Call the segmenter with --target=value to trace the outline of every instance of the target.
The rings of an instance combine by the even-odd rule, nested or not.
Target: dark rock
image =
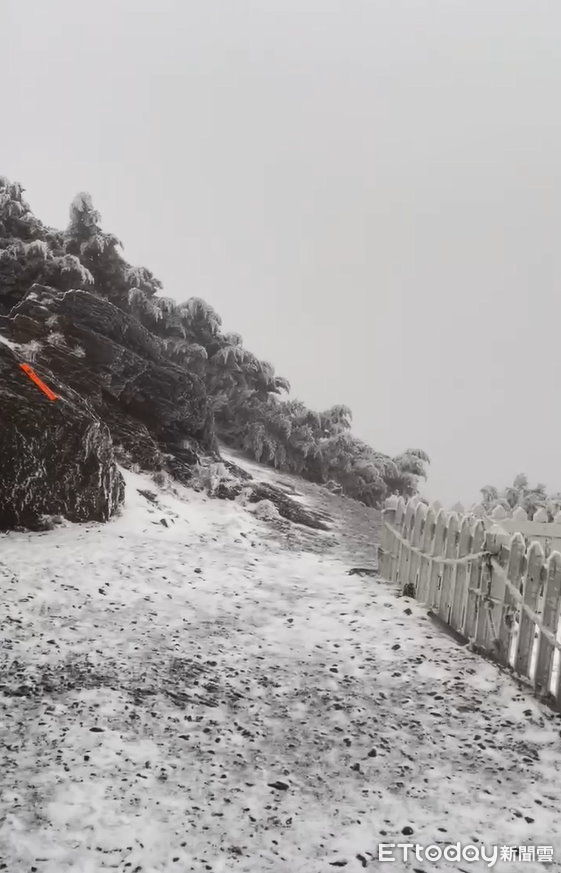
[[[58,514],[72,521],[107,520],[124,498],[124,482],[115,464],[112,441],[108,427],[102,422],[88,403],[45,367],[37,366],[37,374],[58,396],[58,400],[50,401],[19,367],[20,360],[13,350],[0,340],[0,400],[2,407],[0,424],[0,530],[21,526],[37,529],[43,525],[42,515]]]
[[[177,479],[185,484],[189,484],[193,476],[193,468],[199,463],[201,448],[194,440],[185,439],[180,444],[176,443],[167,443],[163,461],[165,468]]]
[[[151,434],[167,442],[179,442],[184,438],[192,437],[206,443],[210,449],[208,427],[210,409],[203,380],[169,360],[164,353],[162,343],[133,317],[108,301],[85,291],[69,291],[64,294],[48,287],[36,285],[11,312],[9,317],[10,339],[20,343],[39,341],[41,345],[36,354],[35,360],[53,371],[78,392],[88,397],[96,408],[105,406],[107,397],[118,405],[119,409],[146,425]]]
[[[221,479],[218,484],[214,492],[214,496],[220,499],[224,499],[233,500],[240,495],[243,489],[243,483],[234,480],[226,479]]]
[[[150,433],[146,425],[138,420],[127,414],[115,403],[105,396],[103,406],[100,410],[104,421],[108,425],[113,439],[116,460],[128,469],[134,462],[144,470],[151,471],[157,471],[167,466],[164,454],[156,440]]]
[[[248,488],[248,502],[254,503],[264,500],[270,500],[276,507],[280,515],[288,520],[314,529],[327,531],[329,528],[318,514],[307,509],[277,488],[267,483],[252,483]]]
[[[270,787],[279,790],[287,790],[289,787],[289,785],[283,781],[277,780],[277,781],[270,783],[268,783],[268,787]]]
[[[0,335],[23,348],[18,356],[24,361],[30,357],[39,368],[47,370],[87,400],[112,434],[116,459],[124,465],[138,464],[143,469],[157,471],[165,469],[184,482],[190,481],[192,468],[203,454],[217,455],[212,415],[205,385],[201,378],[170,360],[161,341],[131,315],[106,300],[86,291],[72,290],[63,293],[47,286],[34,285],[5,318],[0,316]]]
[[[333,480],[330,480],[323,486],[331,492],[335,494],[341,495],[343,493],[343,489],[340,483],[338,483]]]
[[[414,832],[412,827],[410,826],[405,826],[404,828],[403,826],[401,833],[404,835],[408,836],[413,834]]]
[[[157,496],[155,493],[148,490],[141,489],[137,489],[138,493],[145,497],[148,501],[154,504],[157,504]]]
[[[222,462],[228,471],[233,477],[242,481],[247,482],[253,479],[253,476],[247,471],[241,467],[230,461],[223,459],[222,458]]]

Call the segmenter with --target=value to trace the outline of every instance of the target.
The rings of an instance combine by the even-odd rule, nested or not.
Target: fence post
[[[391,570],[388,581],[396,581],[402,548],[401,542],[397,539],[392,555],[391,566]],[[399,496],[398,499],[395,513],[394,524],[395,529],[398,534],[402,533],[403,520],[405,512],[405,504],[403,497]]]
[[[452,606],[450,618],[450,624],[454,629],[459,631],[462,625],[462,610],[464,606],[467,593],[467,581],[468,567],[467,563],[458,563],[453,581],[453,589],[451,599]],[[471,551],[472,535],[472,521],[469,516],[464,516],[461,523],[459,536],[458,557],[461,558],[469,555]]]
[[[396,546],[393,533],[389,526],[394,526],[398,499],[396,495],[391,495],[385,502],[382,517],[383,522],[381,536],[382,540],[378,555],[379,567],[380,574],[383,578],[388,579],[391,570],[392,556]]]
[[[434,509],[430,506],[426,512],[421,548],[423,553],[420,557],[419,576],[419,581],[416,594],[417,599],[422,602],[425,602],[428,596],[430,572],[432,561],[431,556],[433,553],[433,544],[436,520]]]
[[[490,516],[493,521],[498,521],[506,519],[509,515],[503,506],[499,504],[491,512]]]
[[[395,580],[402,589],[407,582],[411,557],[410,541],[411,537],[411,530],[416,504],[413,500],[409,500],[406,506],[401,534],[405,542],[401,543],[400,555],[397,576]]]
[[[502,614],[502,609],[506,588],[504,575],[495,571],[495,567],[490,557],[482,560],[482,571],[474,638],[475,644],[482,649],[495,655],[500,651],[500,629]],[[493,525],[485,534],[485,550],[498,562],[503,561],[506,565],[508,546],[512,537],[498,525]]]
[[[523,602],[520,614],[520,621],[515,666],[516,671],[521,675],[530,678],[531,657],[535,636],[535,625],[533,620],[524,608],[524,605],[534,612],[536,611],[541,583],[541,575],[544,562],[544,552],[539,542],[532,542],[527,554],[527,564],[526,573],[523,584]]]
[[[428,608],[438,608],[442,578],[442,565],[437,558],[444,556],[446,532],[446,523],[447,519],[446,514],[443,509],[439,509],[436,519],[433,550],[433,555],[430,566],[429,579],[429,587],[427,601]]]
[[[453,593],[453,580],[457,565],[444,564],[442,568],[442,580],[439,605],[439,616],[447,623],[449,623]],[[455,512],[452,512],[447,519],[447,525],[444,555],[447,559],[452,559],[457,558],[458,554],[459,536],[459,519]]]
[[[416,549],[420,549],[422,543],[425,521],[427,513],[426,507],[422,502],[418,502],[415,511],[411,539],[412,546]],[[421,559],[421,555],[416,551],[412,551],[407,584],[413,587],[416,595],[418,587],[419,576]]]
[[[497,653],[498,660],[505,665],[513,665],[513,646],[517,645],[519,605],[509,586],[505,584],[502,594],[502,601],[500,605],[499,630]],[[526,546],[524,538],[521,533],[515,533],[510,539],[508,546],[504,551],[505,576],[508,581],[516,590],[520,590],[520,582],[524,566]]]
[[[558,633],[561,603],[561,554],[553,551],[546,563],[546,576],[544,586],[542,614],[542,626],[556,637]],[[537,644],[535,679],[535,686],[547,693],[551,691],[550,687],[553,669],[555,646],[544,634],[540,632]]]
[[[470,562],[467,567],[467,577],[466,594],[462,612],[462,620],[461,633],[469,639],[473,640],[477,616],[479,590],[483,559],[479,557]],[[482,550],[485,537],[485,529],[483,520],[479,517],[474,526],[472,537],[472,553],[476,554]]]

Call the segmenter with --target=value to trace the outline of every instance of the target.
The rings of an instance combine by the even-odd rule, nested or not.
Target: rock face
[[[105,299],[81,290],[63,292],[35,284],[21,302],[12,309],[8,317],[0,318],[0,332],[11,341],[27,347],[33,362],[48,369],[91,403],[98,415],[109,427],[116,447],[121,447],[132,460],[146,469],[159,469],[166,465],[166,455],[196,458],[196,448],[212,452],[216,450],[210,409],[204,383],[201,378],[172,362],[163,352],[161,342],[133,317]],[[189,465],[178,463],[186,476]]]
[[[0,176],[0,503],[0,527],[38,525],[43,514],[64,515],[71,520],[107,519],[122,497],[123,487],[115,462],[157,472],[164,471],[189,484],[202,459],[210,463],[219,458],[211,403],[207,388],[207,360],[226,339],[219,333],[220,319],[203,301],[193,298],[182,306],[158,295],[163,286],[147,269],[130,265],[121,254],[119,240],[101,230],[100,218],[87,194],[78,195],[71,204],[69,225],[63,232],[46,226],[33,215],[20,185]],[[51,400],[21,372],[20,363],[33,367],[54,389],[61,399]],[[233,499],[241,490],[241,485],[228,483],[219,494]]]
[[[59,397],[56,401],[49,400],[21,369],[19,351],[0,341],[0,459],[0,530],[20,526],[39,528],[44,514],[60,514],[72,521],[107,520],[124,498],[124,483],[115,463],[110,430],[99,419],[89,404],[48,370],[37,366],[38,374]]]

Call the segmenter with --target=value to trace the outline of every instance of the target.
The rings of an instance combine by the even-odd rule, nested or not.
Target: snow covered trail
[[[121,517],[106,525],[72,525],[49,532],[0,535],[3,643],[0,682],[1,731],[0,868],[13,873],[94,873],[111,870],[126,873],[246,873],[323,873],[330,870],[481,870],[476,864],[381,863],[376,859],[379,842],[537,844],[554,845],[561,860],[561,722],[492,665],[467,652],[438,630],[415,603],[397,596],[382,580],[346,574],[351,565],[363,566],[374,544],[364,540],[375,515],[351,502],[326,496],[340,512],[363,513],[362,556],[349,564],[349,543],[359,546],[356,530],[344,532],[345,517],[333,533],[311,532],[260,521],[239,505],[187,491],[146,497],[137,490],[157,490],[149,478],[127,473],[127,505]],[[544,869],[543,864],[498,864],[495,870]],[[301,483],[303,498],[312,504],[321,490]]]

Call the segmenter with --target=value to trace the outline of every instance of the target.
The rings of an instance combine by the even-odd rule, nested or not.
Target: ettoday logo
[[[380,843],[378,847],[378,861],[383,862],[393,862],[400,860],[405,862],[413,860],[429,862],[435,864],[442,860],[456,862],[462,861],[467,863],[484,862],[490,870],[494,867],[498,861],[519,862],[523,863],[535,861],[546,864],[553,862],[553,847],[541,845],[537,846],[507,846],[476,844],[463,844],[459,843],[443,845],[432,844],[427,846],[410,843]]]

